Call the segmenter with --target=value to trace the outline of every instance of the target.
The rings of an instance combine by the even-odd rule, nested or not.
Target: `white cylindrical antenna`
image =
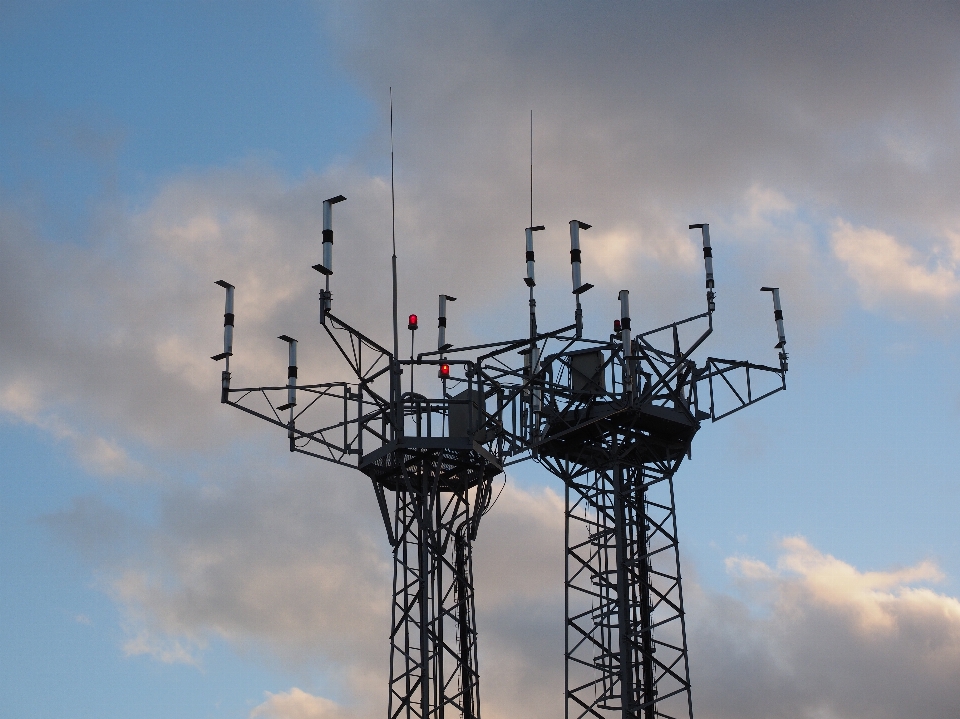
[[[280,411],[287,409],[291,409],[291,422],[293,418],[293,414],[292,410],[296,405],[297,365],[297,340],[285,335],[282,335],[277,338],[288,343],[288,351],[289,359],[288,364],[287,403],[278,407],[277,410]]]
[[[233,353],[232,349],[234,322],[234,286],[222,280],[218,280],[215,284],[225,289],[224,333],[223,338],[223,352],[211,358],[217,361],[230,357]]]
[[[705,268],[706,281],[708,312],[715,312],[715,287],[713,270],[712,251],[710,243],[709,228],[709,224],[703,223],[689,225],[689,229],[701,229],[703,242],[703,252]]]
[[[524,280],[528,287],[533,287],[536,285],[534,268],[535,258],[533,242],[533,232],[544,230],[545,226],[532,226],[525,229],[526,245],[526,258],[527,274]]]
[[[322,262],[311,267],[325,276],[326,281],[324,289],[320,291],[320,323],[325,325],[326,315],[330,310],[332,295],[330,288],[330,277],[333,273],[332,252],[333,243],[332,210],[333,205],[346,200],[343,195],[338,195],[323,202]]]
[[[223,280],[219,280],[214,283],[225,289],[225,301],[223,347],[223,352],[211,358],[216,361],[225,359],[225,366],[221,373],[221,403],[227,403],[230,385],[230,358],[233,354],[232,350],[234,322],[234,286]]]
[[[785,346],[786,342],[783,320],[783,314],[780,301],[779,288],[771,287],[762,287],[760,291],[768,291],[772,293],[774,308],[774,316],[778,333],[778,343],[775,347],[782,350]]]
[[[580,294],[593,286],[589,285],[584,289],[580,289],[584,286],[581,280],[581,253],[579,241],[579,234],[580,230],[586,230],[591,228],[591,225],[575,220],[569,221],[570,229],[570,234],[571,248],[570,252],[571,258],[572,275],[573,293]]]
[[[570,250],[572,274],[573,293],[576,297],[575,323],[576,327],[576,336],[581,338],[583,326],[583,314],[580,299],[580,295],[593,287],[591,283],[581,283],[581,253],[579,239],[579,231],[588,229],[592,226],[574,219],[569,222],[570,230],[571,250]]]
[[[630,355],[632,351],[631,340],[631,324],[629,306],[629,290],[621,290],[618,295],[621,306],[621,339],[623,346],[623,354],[624,358],[623,371],[623,383],[625,392],[631,391],[632,387],[632,366],[631,361],[627,359]]]
[[[447,345],[445,336],[447,323],[446,312],[446,302],[449,301],[451,302],[456,301],[456,298],[445,294],[439,294],[439,301],[438,328],[438,350],[442,351],[453,345]]]
[[[312,268],[325,275],[331,275],[333,272],[332,253],[333,239],[332,216],[332,206],[347,199],[342,194],[323,201],[323,224],[322,237],[323,259],[322,263],[312,267]]]
[[[697,225],[690,225],[690,230],[699,229],[703,236],[703,267],[707,274],[707,312],[714,312],[717,308],[717,296],[713,289],[713,251],[710,247],[710,225],[706,224],[701,224]]]

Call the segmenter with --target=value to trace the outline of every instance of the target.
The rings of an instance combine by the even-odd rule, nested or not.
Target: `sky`
[[[529,121],[534,116],[534,220],[548,228],[537,236],[538,300],[542,327],[571,321],[566,223],[575,217],[594,226],[582,236],[587,332],[608,333],[620,289],[630,289],[633,324],[645,328],[702,311],[702,267],[692,223],[710,223],[718,291],[715,331],[702,355],[776,363],[768,284],[781,287],[790,359],[787,391],[701,430],[675,479],[695,714],[703,719],[932,719],[960,715],[960,377],[960,11],[955,3],[819,2],[404,2],[72,2],[0,2],[0,687],[5,715],[25,718],[365,719],[385,715],[391,559],[372,491],[362,474],[287,453],[285,436],[218,403],[222,279],[237,285],[235,383],[282,384],[286,360],[278,333],[299,337],[301,376],[329,382],[347,376],[316,323],[322,199],[343,193],[349,201],[338,206],[334,312],[383,341],[389,338],[390,173],[389,92],[393,91],[400,310],[431,317],[439,292],[453,294],[447,338],[460,344],[524,332],[523,229],[529,222]],[[562,710],[563,490],[540,466],[520,465],[508,472],[501,500],[482,523],[475,550],[482,708],[487,719],[556,717]]]

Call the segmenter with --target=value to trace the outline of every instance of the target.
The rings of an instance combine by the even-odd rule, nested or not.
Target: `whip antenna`
[[[390,132],[391,154],[391,213],[392,235],[392,291],[393,313],[393,350],[394,358],[398,357],[399,352],[398,335],[398,289],[395,220],[394,159],[393,122],[392,85],[390,89]]]

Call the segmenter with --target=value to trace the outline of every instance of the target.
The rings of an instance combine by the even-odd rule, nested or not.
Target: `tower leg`
[[[620,464],[616,464],[612,470],[613,487],[614,529],[615,549],[614,553],[615,563],[617,634],[617,658],[619,662],[619,675],[622,719],[632,719],[635,715],[635,704],[633,674],[632,618],[635,613],[631,605],[630,568],[632,548],[628,540],[629,529],[626,517],[630,487],[625,480],[623,469]]]
[[[471,489],[452,489],[448,466],[435,456],[428,456],[407,464],[397,488],[393,527],[397,543],[394,550],[394,579],[391,635],[390,685],[388,719],[479,719],[478,677],[472,563],[472,542],[476,531],[478,502],[481,512],[489,493],[486,479]]]
[[[567,539],[566,564],[566,698],[568,719],[595,717],[614,719],[692,718],[685,626],[672,483],[676,462],[652,462],[636,466],[616,463],[606,469],[567,477],[566,528]]]

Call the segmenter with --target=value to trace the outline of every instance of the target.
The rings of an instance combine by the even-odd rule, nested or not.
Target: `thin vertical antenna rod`
[[[390,131],[391,153],[391,213],[392,235],[392,291],[393,313],[393,349],[394,358],[397,359],[399,354],[398,325],[398,289],[395,220],[394,159],[393,122],[392,86],[390,86]]]
[[[533,227],[533,112],[531,108],[530,115],[530,222],[529,226]]]

